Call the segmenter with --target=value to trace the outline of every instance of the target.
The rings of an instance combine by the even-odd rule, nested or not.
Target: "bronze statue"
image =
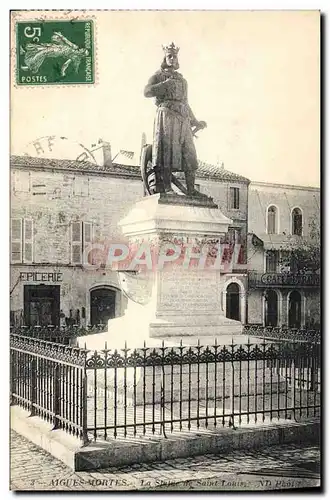
[[[202,196],[199,192],[195,190],[195,175],[198,165],[196,151],[193,139],[197,131],[206,127],[206,122],[197,120],[194,115],[188,103],[187,94],[187,82],[178,71],[179,66],[178,57],[179,48],[172,43],[163,47],[165,55],[160,69],[150,78],[144,90],[145,97],[155,97],[157,109],[154,127],[153,145],[145,145],[142,150],[141,163],[142,176],[145,184],[146,191],[150,194],[158,192],[174,193],[171,183],[175,184],[183,193],[189,196]],[[186,187],[174,176],[172,172],[184,172]]]

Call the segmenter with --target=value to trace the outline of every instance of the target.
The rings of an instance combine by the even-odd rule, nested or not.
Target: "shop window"
[[[36,285],[24,285],[24,323],[28,326],[38,326],[59,325],[60,319],[60,286],[56,285],[52,286],[44,285],[46,286]]]

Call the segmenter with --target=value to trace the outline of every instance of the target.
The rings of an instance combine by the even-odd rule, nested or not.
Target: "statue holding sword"
[[[187,97],[187,82],[178,71],[179,66],[178,57],[179,48],[173,43],[163,46],[164,58],[160,68],[149,80],[144,90],[145,97],[155,97],[157,109],[154,126],[153,144],[143,146],[141,160],[142,177],[148,194],[153,194],[158,192],[173,193],[172,183],[176,185],[183,193],[189,196],[204,196],[195,189],[195,176],[198,165],[196,151],[193,139],[197,131],[206,127],[206,122],[197,120],[194,115],[189,105]],[[172,172],[184,172],[186,187],[174,176]]]

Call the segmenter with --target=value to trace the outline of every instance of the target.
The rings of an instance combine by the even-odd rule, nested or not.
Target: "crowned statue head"
[[[179,69],[178,55],[179,49],[174,43],[174,42],[169,43],[171,44],[163,45],[164,57],[161,67],[163,68],[161,69],[170,69],[175,70]]]

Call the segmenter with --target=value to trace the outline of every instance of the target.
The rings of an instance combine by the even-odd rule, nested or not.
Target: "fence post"
[[[60,366],[58,362],[55,362],[55,366],[53,372],[53,385],[54,389],[53,396],[53,411],[54,415],[53,428],[52,430],[58,429],[60,426],[60,421],[58,417],[60,412]]]
[[[89,442],[87,430],[87,376],[86,361],[86,357],[85,355],[83,370],[83,377],[82,381],[83,383],[82,392],[83,398],[81,403],[82,405],[82,436],[83,446],[86,446]]]
[[[311,373],[310,386],[309,390],[312,391],[317,391],[317,387],[318,383],[317,384],[318,377],[318,373],[316,359],[316,353],[314,352],[312,352],[311,361]]]
[[[33,416],[37,414],[36,410],[35,405],[37,401],[37,374],[38,376],[37,369],[37,358],[36,358],[32,356],[32,358],[30,362],[30,377],[31,399],[31,409],[30,416]]]
[[[11,349],[10,366],[10,405],[14,405],[14,400],[13,393],[16,393],[16,385],[17,381],[16,379],[17,375],[16,372],[15,351]]]

